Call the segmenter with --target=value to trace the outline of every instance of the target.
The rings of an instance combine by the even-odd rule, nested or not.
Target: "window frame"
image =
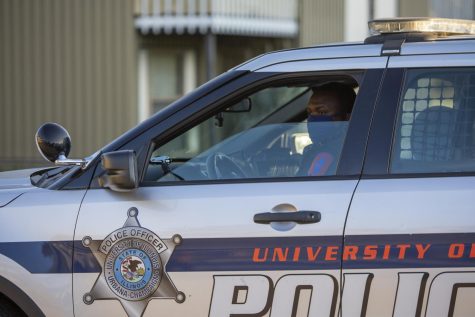
[[[218,90],[191,104],[174,115],[161,124],[161,128],[155,136],[151,137],[147,152],[146,159],[141,167],[140,182],[140,187],[163,186],[245,183],[288,182],[308,181],[338,179],[356,179],[360,177],[363,164],[364,152],[368,135],[371,117],[373,111],[377,93],[379,90],[384,69],[370,69],[364,70],[353,69],[349,70],[321,71],[294,73],[249,73],[222,87]],[[349,75],[361,72],[360,89],[355,102],[355,109],[362,109],[353,112],[343,147],[336,175],[332,176],[277,177],[273,178],[251,178],[216,180],[180,181],[165,182],[143,181],[149,159],[157,145],[166,143],[210,116],[210,114],[227,107],[245,96],[269,86],[297,81],[310,82],[316,77]],[[345,153],[351,157],[343,159]],[[366,86],[374,88],[361,89]]]
[[[401,100],[404,96],[408,78],[408,72],[412,70],[442,70],[459,69],[463,67],[473,68],[475,72],[475,66],[452,66],[446,67],[435,65],[434,66],[420,67],[388,68],[384,77],[382,87],[381,93],[376,103],[375,113],[370,130],[370,137],[368,141],[368,147],[362,175],[362,179],[380,179],[419,178],[452,177],[475,176],[475,171],[453,172],[420,172],[392,173],[390,169],[392,161],[392,152],[395,145],[397,132],[397,126]]]

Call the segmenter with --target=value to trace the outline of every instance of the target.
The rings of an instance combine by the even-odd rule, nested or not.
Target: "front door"
[[[243,315],[248,316],[333,316],[338,312],[343,227],[362,164],[368,126],[382,71],[376,70],[343,72],[305,75],[297,79],[266,83],[264,88],[246,90],[230,104],[219,104],[186,128],[152,139],[149,162],[140,188],[132,192],[120,193],[104,189],[92,189],[88,191],[82,205],[75,232],[74,307],[76,316],[104,315],[219,316]],[[335,82],[349,93],[351,102],[344,117],[330,122],[307,122],[307,107],[316,87]],[[168,118],[180,126],[183,113]],[[309,128],[317,134],[317,140],[309,138]],[[315,157],[306,158],[312,145]],[[355,91],[359,92],[353,106],[352,96]]]

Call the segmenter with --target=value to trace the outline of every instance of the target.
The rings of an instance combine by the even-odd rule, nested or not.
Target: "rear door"
[[[362,165],[368,129],[386,58],[346,59],[347,70],[329,71],[335,64],[306,62],[299,74],[290,71],[293,65],[274,66],[271,73],[250,74],[242,78],[237,89],[225,86],[209,95],[205,106],[198,102],[169,118],[162,126],[171,128],[154,136],[139,146],[150,149],[151,157],[141,186],[133,192],[121,193],[99,188],[89,190],[82,204],[75,234],[74,298],[76,315],[183,316],[269,316],[334,316],[338,312],[344,222]],[[336,80],[352,82],[358,81],[358,96],[349,122],[335,122],[335,127],[345,133],[336,135],[341,145],[336,169],[324,176],[300,176],[297,172],[303,148],[308,140],[305,109],[313,84]],[[243,113],[222,112],[239,103]],[[231,94],[237,95],[231,103],[224,101]],[[246,102],[252,99],[252,107],[247,112]],[[244,116],[230,125],[233,116]],[[294,215],[310,215],[300,221]],[[287,219],[279,217],[284,212],[291,216]],[[212,130],[220,130],[212,136],[206,135]],[[318,211],[322,219],[313,218]],[[319,73],[321,65],[327,68]]]
[[[422,56],[392,56],[373,122],[363,174],[352,202],[345,230],[345,244],[343,254],[343,316],[473,316],[475,305],[475,190],[475,68],[473,53]]]

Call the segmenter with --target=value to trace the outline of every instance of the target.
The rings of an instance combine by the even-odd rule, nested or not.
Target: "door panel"
[[[166,264],[162,260],[165,270],[178,291],[183,292],[186,298],[182,304],[172,299],[159,299],[160,295],[150,302],[144,316],[160,313],[169,316],[196,316],[219,315],[225,311],[230,314],[269,312],[268,301],[279,302],[277,306],[272,305],[273,315],[280,316],[279,311],[287,312],[301,292],[300,287],[310,285],[317,288],[316,294],[324,294],[326,311],[334,311],[337,304],[336,297],[340,272],[340,259],[338,254],[341,247],[343,224],[356,180],[339,181],[325,181],[282,183],[202,185],[150,187],[141,188],[133,193],[115,193],[101,189],[88,191],[83,203],[76,230],[76,241],[88,236],[95,241],[101,241],[112,232],[124,225],[130,207],[138,208],[138,219],[141,226],[148,229],[165,241],[178,234],[184,239],[173,251]],[[75,262],[85,263],[74,276],[75,312],[78,316],[105,313],[124,314],[118,301],[97,299],[90,305],[84,304],[83,295],[89,293],[102,270],[89,249],[79,245]],[[266,212],[280,204],[291,204],[298,210],[313,210],[321,212],[321,222],[313,224],[298,224],[288,231],[279,231],[268,225],[254,223],[253,218],[256,213]],[[233,304],[233,295],[239,293],[239,286],[249,294],[247,304]],[[307,297],[301,296],[302,305],[310,305]],[[131,316],[141,308],[132,307],[128,311]]]
[[[444,274],[459,274],[466,283],[473,283],[474,260],[475,224],[472,204],[467,204],[467,200],[475,194],[475,177],[464,177],[460,178],[449,178],[370,180],[361,180],[354,197],[345,232],[345,248],[358,247],[357,259],[343,258],[343,274],[368,272],[374,275],[369,291],[367,316],[394,316],[407,316],[411,315],[424,316],[434,316],[434,310],[441,316],[447,316],[451,303],[451,291],[442,297],[434,294],[434,289],[452,290],[456,283],[445,279]],[[460,304],[458,316],[470,316],[467,312],[473,312],[473,299],[468,301],[466,296],[464,302]],[[419,295],[416,297],[404,295],[408,293]],[[439,287],[435,286],[439,283],[445,283]]]
[[[369,141],[366,161],[364,170],[368,172],[358,184],[345,227],[345,250],[349,250],[347,256],[343,255],[343,284],[348,274],[372,274],[372,280],[365,287],[368,299],[364,313],[368,316],[472,316],[475,309],[474,285],[475,257],[475,211],[471,201],[475,194],[475,161],[473,155],[473,96],[472,91],[474,70],[470,68],[435,68],[444,61],[444,65],[458,65],[466,59],[457,60],[458,56],[451,56],[453,60],[446,62],[447,56],[439,55],[426,60],[424,69],[390,70],[405,74],[400,96],[377,106],[376,114],[372,131],[373,139]],[[415,67],[420,56],[413,60],[407,56],[394,58],[392,65]],[[362,311],[346,313],[347,306],[344,298],[342,303],[344,316],[358,314]],[[379,164],[372,166],[366,165],[379,160]]]

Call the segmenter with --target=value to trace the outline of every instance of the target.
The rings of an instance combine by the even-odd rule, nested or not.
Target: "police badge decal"
[[[82,238],[82,244],[90,249],[101,266],[102,270],[90,292],[83,295],[84,304],[91,305],[95,300],[108,299],[118,299],[129,316],[141,316],[146,308],[149,301],[155,298],[166,298],[173,299],[178,303],[182,303],[186,300],[184,293],[178,291],[170,279],[165,269],[167,263],[175,248],[182,243],[181,235],[175,235],[170,239],[161,239],[153,232],[141,226],[137,218],[138,214],[137,208],[133,207],[127,211],[128,217],[123,227],[114,231],[101,241],[95,240],[88,236]]]

